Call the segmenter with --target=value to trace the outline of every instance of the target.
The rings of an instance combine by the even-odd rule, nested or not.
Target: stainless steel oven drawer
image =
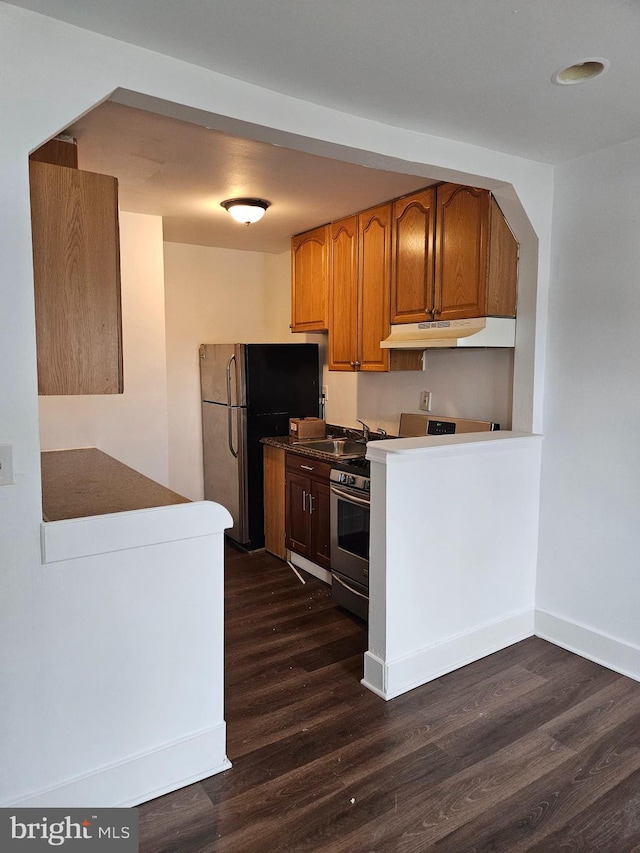
[[[335,602],[360,618],[366,621],[368,620],[368,609],[369,605],[368,588],[339,573],[332,571],[332,597]]]

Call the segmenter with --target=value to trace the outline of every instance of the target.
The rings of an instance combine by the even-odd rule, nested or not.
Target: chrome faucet
[[[371,431],[369,426],[363,421],[359,419],[355,420],[362,425],[363,429],[363,441],[365,442],[369,441]]]

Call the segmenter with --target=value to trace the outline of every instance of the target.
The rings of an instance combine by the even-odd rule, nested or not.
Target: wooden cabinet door
[[[30,167],[38,377],[39,395],[115,394],[123,392],[120,274],[117,180],[112,177],[32,160]]]
[[[328,226],[323,226],[292,238],[292,319],[291,328],[293,332],[326,331],[328,326]]]
[[[286,477],[286,523],[287,537],[286,544],[288,548],[303,556],[311,559],[312,555],[311,530],[311,516],[309,509],[311,494],[311,479],[288,470]]]
[[[516,317],[519,246],[505,219],[503,213],[492,196],[490,211],[489,264],[487,279],[487,299],[486,312],[487,316]]]
[[[488,235],[490,197],[488,191],[471,187],[445,183],[437,188],[436,238],[435,245],[435,300],[434,319],[461,319],[486,316],[486,302]]]
[[[285,466],[285,450],[280,448],[265,444],[264,449],[264,515],[265,549],[271,553],[283,559],[285,558],[285,507],[286,489]]]
[[[391,292],[391,323],[415,323],[432,319],[434,292],[434,273],[435,189],[431,187],[421,192],[396,200],[392,208]]]
[[[330,488],[328,483],[314,481],[312,489],[312,559],[315,563],[329,571],[331,567],[330,542]]]
[[[358,313],[358,344],[357,369],[365,371],[378,371],[383,372],[389,370],[389,351],[380,348],[380,341],[388,337],[390,330],[389,286],[390,274],[391,204],[385,204],[359,214]]]
[[[354,370],[356,360],[358,264],[358,216],[353,216],[330,225],[330,295],[329,338],[328,345],[330,370]]]

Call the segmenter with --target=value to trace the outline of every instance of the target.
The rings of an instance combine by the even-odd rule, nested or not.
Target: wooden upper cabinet
[[[385,204],[334,223],[330,227],[330,271],[329,370],[358,371],[421,370],[421,360],[381,349],[380,343],[390,332],[389,313],[391,238],[391,204]]]
[[[444,184],[437,187],[436,233],[435,240],[435,279],[434,318],[446,320],[491,316],[515,316],[517,265],[518,246],[496,202],[488,191],[467,186]]]
[[[36,150],[30,156],[30,161],[38,161],[71,168],[78,168],[78,154],[77,145],[73,142],[57,138],[53,138]]]
[[[329,370],[354,371],[422,370],[420,350],[382,350],[379,343],[389,336],[391,324],[498,316],[515,318],[518,256],[518,245],[494,198],[486,190],[454,184],[441,184],[392,201],[299,236],[292,240],[293,296],[293,331],[329,330]],[[323,286],[328,281],[328,317],[321,321]]]
[[[329,226],[323,226],[316,229],[293,237],[291,246],[292,256],[292,317],[291,330],[295,332],[326,331],[328,327],[328,250]]]
[[[500,208],[492,195],[490,203],[489,222],[489,251],[486,302],[486,312],[488,316],[516,317],[517,303],[517,287],[519,246],[505,219]]]
[[[123,392],[120,274],[117,186],[116,178],[32,160],[30,167],[38,375],[39,394],[45,395],[111,394]]]
[[[330,225],[330,244],[329,339],[328,345],[330,370],[354,371],[357,358],[358,262],[358,217],[355,215]]]
[[[358,214],[359,241],[358,254],[358,322],[357,345],[357,369],[364,371],[389,371],[389,351],[380,348],[380,342],[389,336],[390,330],[390,264],[391,234],[391,205],[387,203]]]
[[[397,200],[392,205],[391,294],[391,323],[414,323],[432,319],[434,292],[434,260],[433,251],[435,227],[435,206],[436,192],[434,188],[430,188]]]

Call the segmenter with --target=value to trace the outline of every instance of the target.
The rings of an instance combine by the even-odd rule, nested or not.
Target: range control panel
[[[399,433],[400,437],[415,437],[449,435],[474,432],[492,431],[500,428],[498,423],[443,416],[423,415],[411,413],[402,413],[400,419]]]
[[[336,469],[332,469],[330,473],[330,481],[342,485],[350,487],[352,489],[366,492],[370,492],[370,481],[369,477],[343,471]]]
[[[456,426],[455,422],[450,422],[430,419],[428,422],[427,433],[429,435],[438,435],[455,434],[456,430]]]

